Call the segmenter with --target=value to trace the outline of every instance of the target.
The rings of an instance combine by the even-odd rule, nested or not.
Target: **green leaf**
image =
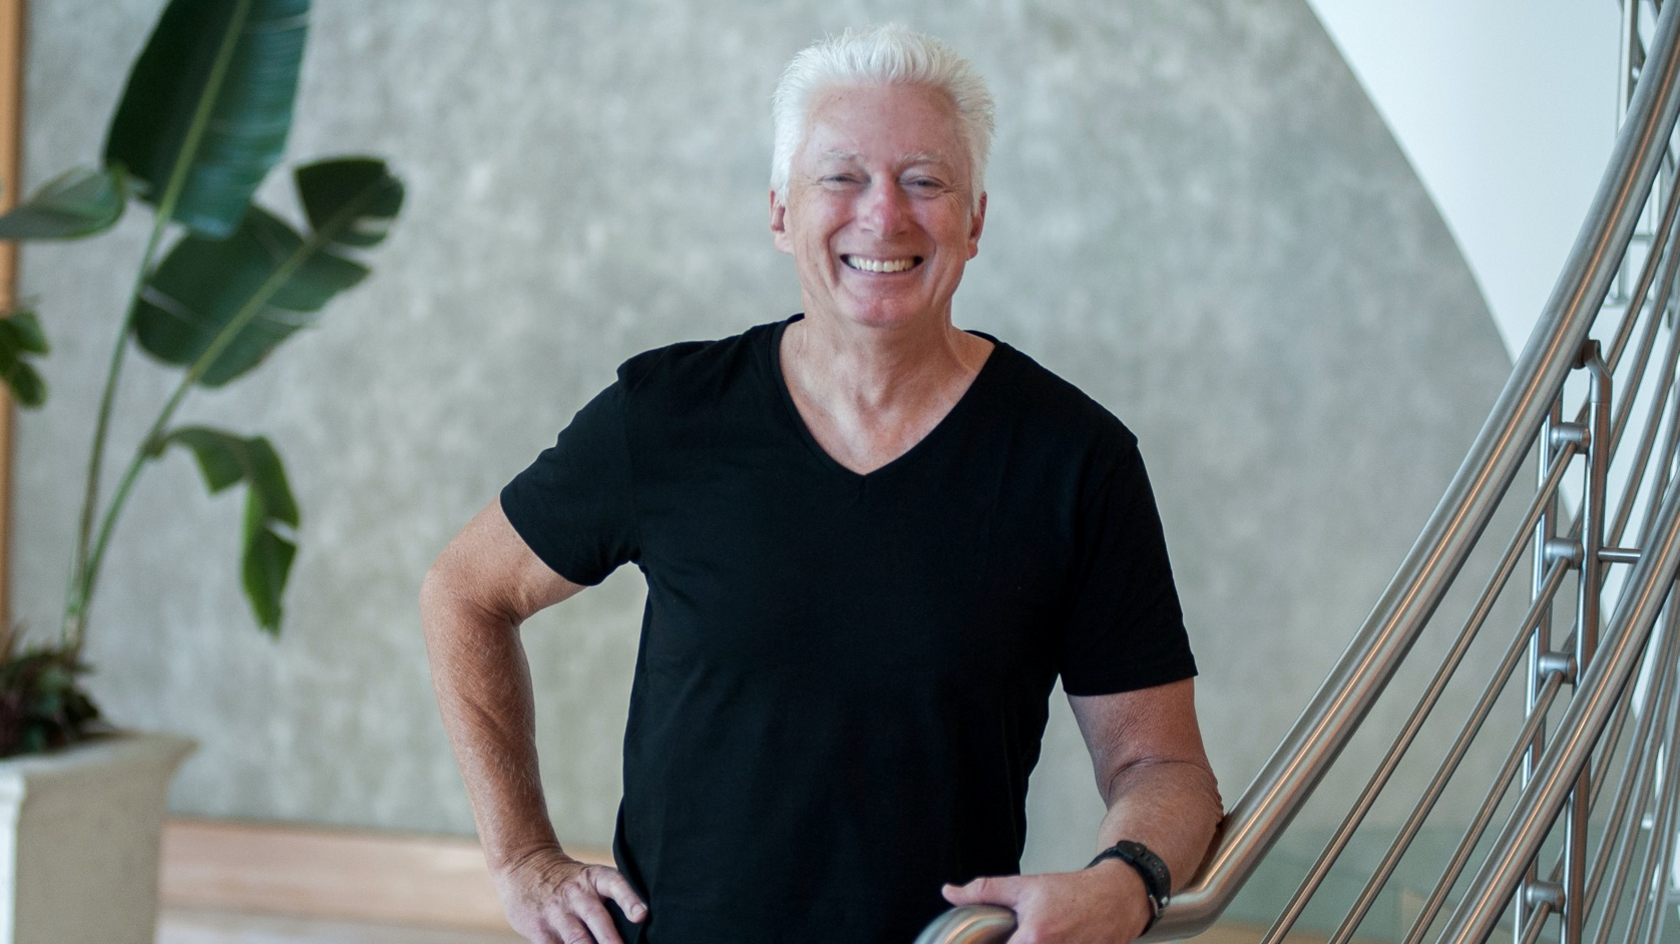
[[[50,353],[50,346],[36,314],[33,310],[21,308],[9,315],[0,318],[0,335],[9,333],[15,338],[15,342],[19,350],[25,353],[44,355]]]
[[[265,437],[246,438],[206,427],[186,427],[172,431],[164,438],[164,445],[179,444],[188,448],[194,455],[212,495],[236,483],[245,482],[247,489],[243,529],[241,570],[242,584],[258,626],[271,634],[278,634],[282,613],[281,600],[296,551],[292,534],[301,518],[280,457]]]
[[[318,232],[330,233],[332,240],[339,245],[361,248],[376,245],[385,238],[402,205],[404,192],[401,182],[391,174],[383,160],[366,157],[349,157],[323,161],[300,167],[294,172],[299,196],[312,227]],[[347,215],[347,223],[338,222]]]
[[[8,362],[4,354],[0,354],[0,377],[19,405],[28,408],[37,408],[45,404],[48,395],[48,391],[44,380],[30,364],[19,361]]]
[[[190,368],[213,347],[224,332],[234,332],[198,381],[209,386],[220,386],[258,365],[274,348],[301,327],[335,295],[365,279],[368,269],[343,253],[381,241],[402,204],[404,188],[381,161],[369,158],[342,158],[310,164],[298,171],[299,194],[315,230],[306,242],[289,225],[259,207],[250,207],[239,229],[227,241],[190,236],[180,241],[152,276],[136,305],[133,321],[140,346],[165,363]],[[256,305],[254,316],[236,326],[250,305]]]
[[[249,462],[247,476],[254,498],[260,499],[264,519],[294,528],[300,524],[300,514],[291,491],[282,461],[266,437],[255,437],[246,441],[249,448]]]
[[[49,346],[34,311],[20,310],[0,319],[0,379],[20,405],[31,408],[42,406],[47,398],[47,387],[40,375],[26,359],[26,355],[43,355],[49,352]]]
[[[368,275],[368,268],[360,263],[319,250],[305,257],[297,270],[279,286],[269,303],[272,308],[296,312],[318,312],[333,296],[357,284]]]
[[[241,566],[242,582],[247,599],[261,628],[272,635],[278,635],[283,614],[281,599],[296,551],[296,543],[281,535],[262,517],[259,504],[253,496],[248,498],[245,522],[245,543]]]
[[[307,32],[309,0],[171,0],[130,74],[125,92],[107,133],[105,163],[126,167],[142,199],[158,204],[180,159],[187,162],[185,182],[171,216],[197,233],[221,237],[235,231],[258,185],[281,157],[290,127]],[[195,148],[182,155],[195,133],[202,133]],[[220,56],[231,42],[231,55]]]
[[[126,203],[125,188],[121,169],[97,170],[72,170],[49,182],[29,200],[0,217],[0,239],[72,239],[94,234],[109,228],[120,218]]]
[[[248,473],[248,487],[244,531],[244,549],[241,571],[245,593],[260,626],[271,634],[278,634],[282,615],[281,600],[297,547],[289,535],[299,523],[299,514],[280,458],[266,438],[249,439],[251,464]]]
[[[243,480],[249,463],[247,443],[244,439],[217,430],[201,427],[187,427],[173,431],[166,436],[161,446],[177,444],[187,447],[197,461],[209,492],[215,494]]]
[[[285,264],[297,264],[290,276],[281,283],[199,379],[206,386],[221,386],[258,365],[276,346],[301,327],[313,323],[313,316],[332,296],[362,280],[368,272],[363,265],[320,251],[313,251],[289,225],[258,207],[251,207],[239,229],[226,241],[189,236],[178,242],[151,277],[136,304],[133,321],[138,342],[149,353],[166,364],[191,367]]]

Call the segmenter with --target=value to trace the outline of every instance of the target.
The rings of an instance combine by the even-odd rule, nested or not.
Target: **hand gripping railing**
[[[1502,505],[1520,520],[1488,576],[1459,630],[1421,654],[1434,669],[1415,706],[1320,855],[1260,942],[1274,944],[1291,935],[1433,716],[1476,638],[1492,638],[1503,654],[1425,785],[1405,797],[1417,801],[1351,902],[1336,902],[1346,917],[1321,935],[1333,943],[1389,937],[1364,922],[1509,689],[1525,689],[1521,728],[1451,853],[1429,865],[1441,878],[1391,938],[1417,944],[1436,931],[1440,941],[1485,941],[1507,916],[1513,942],[1535,944],[1554,916],[1560,942],[1657,939],[1674,850],[1680,773],[1680,632],[1668,607],[1680,557],[1680,387],[1674,382],[1680,345],[1673,309],[1680,266],[1680,187],[1675,187],[1671,145],[1680,99],[1680,3],[1667,3],[1652,23],[1641,21],[1642,0],[1625,0],[1624,90],[1636,78],[1609,166],[1566,265],[1506,386],[1436,510],[1376,606],[1294,728],[1225,819],[1215,844],[1191,884],[1177,896],[1147,939],[1177,939],[1197,935],[1225,911],[1357,732],[1457,583],[1470,587],[1465,566]],[[976,944],[1003,940],[1014,923],[1007,910],[955,909],[929,927],[917,944]],[[1525,612],[1507,637],[1488,629],[1497,605],[1525,557],[1535,574]],[[1519,470],[1532,457],[1540,482],[1531,497],[1512,492]],[[1600,599],[1620,593],[1613,617],[1601,626]],[[1572,592],[1575,612],[1560,620],[1560,592]],[[1490,844],[1469,881],[1463,881],[1480,845]],[[1596,328],[1611,338],[1607,348],[1590,338]],[[1638,519],[1634,547],[1623,540]]]

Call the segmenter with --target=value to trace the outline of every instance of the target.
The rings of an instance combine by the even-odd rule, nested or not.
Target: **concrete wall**
[[[896,17],[947,38],[990,75],[1000,108],[987,234],[957,300],[959,323],[997,333],[1084,387],[1137,430],[1154,476],[1199,659],[1201,720],[1228,799],[1235,799],[1309,697],[1411,544],[1508,370],[1508,360],[1471,276],[1423,188],[1304,0],[1063,0],[903,5],[874,1],[717,4],[695,0],[623,0],[352,3],[321,0],[290,150],[299,159],[361,150],[387,156],[409,184],[409,205],[372,278],[247,381],[192,400],[184,418],[269,434],[287,458],[305,517],[282,640],[257,634],[236,587],[237,497],[206,499],[187,459],[172,454],[143,479],[117,542],[95,614],[96,690],[118,724],[188,733],[201,741],[172,795],[179,812],[437,831],[470,831],[469,811],[432,706],[414,599],[421,573],[451,534],[537,452],[628,354],[677,339],[720,336],[797,310],[792,264],[772,250],[766,229],[767,96],[786,57],[824,31]],[[54,402],[20,419],[14,597],[37,632],[55,625],[97,383],[145,230],[141,213],[96,243],[28,248],[22,275],[58,348],[47,366]],[[642,593],[634,574],[622,574],[528,627],[551,805],[565,837],[604,845],[618,797],[617,758]],[[32,4],[27,159],[29,186],[97,155],[107,114],[159,1]],[[1031,867],[1082,864],[1098,809],[1086,759],[1063,708],[1031,795]],[[118,456],[124,456],[170,375],[135,361],[125,378]],[[289,207],[281,178],[265,195]]]

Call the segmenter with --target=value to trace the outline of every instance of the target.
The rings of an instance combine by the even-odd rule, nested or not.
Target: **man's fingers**
[[[580,915],[593,937],[594,944],[624,944],[608,911],[596,900],[595,904],[580,909]]]
[[[943,887],[942,893],[946,900],[954,905],[975,904],[994,904],[1013,908],[1017,903],[1019,892],[1019,878],[1012,876],[986,876],[975,879],[963,886],[947,885]]]
[[[619,871],[612,869],[593,869],[589,874],[596,892],[601,896],[613,900],[632,922],[641,922],[646,916],[646,907],[629,883]]]
[[[627,880],[613,867],[580,863],[557,849],[547,849],[527,858],[498,878],[498,886],[510,924],[534,944],[624,944],[608,902],[613,901],[632,921],[644,920],[648,910]]]
[[[561,907],[569,920],[577,925],[577,933],[581,935],[575,944],[623,944],[612,919],[601,899],[592,886],[581,884],[569,884],[563,889]],[[573,937],[566,934],[567,944],[574,944]]]
[[[554,940],[564,944],[597,944],[586,925],[574,915],[562,911],[547,924],[547,928],[541,929],[544,933],[543,941]]]

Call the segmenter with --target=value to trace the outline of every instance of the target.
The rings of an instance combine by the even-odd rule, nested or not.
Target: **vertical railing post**
[[[1559,535],[1557,499],[1548,501],[1535,527],[1534,599],[1539,600],[1544,592],[1544,578],[1553,566],[1568,563],[1578,570],[1573,654],[1553,652],[1552,604],[1540,603],[1529,640],[1525,711],[1531,717],[1541,708],[1540,691],[1549,675],[1559,674],[1573,686],[1596,650],[1601,619],[1605,514],[1612,419],[1611,378],[1597,341],[1587,340],[1578,354],[1575,367],[1590,372],[1587,423],[1562,422],[1561,403],[1555,404],[1542,426],[1540,470],[1543,483],[1566,446],[1584,455],[1585,472],[1577,538]],[[1579,944],[1583,940],[1587,830],[1590,799],[1590,774],[1583,772],[1564,814],[1564,850],[1561,883],[1541,878],[1536,862],[1528,862],[1515,901],[1513,939],[1520,941],[1532,936],[1531,924],[1549,912],[1560,915],[1560,944]],[[1545,723],[1540,719],[1524,754],[1521,775],[1525,789],[1545,746]]]
[[[1539,606],[1529,640],[1526,663],[1525,716],[1531,716],[1536,710],[1542,678],[1541,659],[1549,650],[1552,605],[1548,597]],[[1544,595],[1555,533],[1555,520],[1558,503],[1554,493],[1544,504],[1534,528],[1533,565],[1531,600],[1540,601]],[[1538,487],[1544,488],[1552,471],[1558,449],[1555,433],[1562,423],[1561,397],[1543,421],[1538,442]],[[1539,876],[1532,862],[1526,872],[1514,911],[1514,940],[1522,940],[1530,923]],[[1542,721],[1524,754],[1520,776],[1522,786],[1527,787],[1544,746],[1544,726]]]
[[[1601,624],[1604,530],[1611,432],[1611,378],[1596,340],[1585,342],[1577,365],[1590,374],[1588,428],[1586,438],[1586,482],[1580,514],[1581,556],[1575,632],[1574,678],[1577,682],[1596,654]],[[1584,766],[1565,809],[1562,944],[1578,944],[1584,939],[1587,835],[1591,798],[1591,764]]]
[[[1619,60],[1616,108],[1617,128],[1624,123],[1642,61],[1643,48],[1638,35],[1639,7],[1642,0],[1622,0],[1621,39]]]
[[[1643,61],[1643,45],[1639,36],[1640,6],[1643,0],[1621,0],[1621,34],[1618,65],[1615,110],[1617,129],[1623,125]],[[1635,265],[1630,253],[1623,257],[1618,268],[1611,296],[1625,302],[1628,294],[1628,278],[1630,267]],[[1643,241],[1649,246],[1650,227],[1647,213],[1635,228],[1635,242]],[[1633,316],[1631,311],[1623,317]]]
[[[1535,714],[1546,674],[1541,665],[1551,646],[1552,603],[1545,587],[1556,549],[1556,521],[1558,502],[1555,491],[1545,502],[1534,528],[1533,570],[1531,599],[1539,602],[1528,645],[1525,696],[1525,717]],[[1538,487],[1544,488],[1557,461],[1557,454],[1569,437],[1566,432],[1569,425],[1563,422],[1561,395],[1543,421],[1538,442]],[[1514,940],[1523,940],[1536,907],[1549,896],[1541,889],[1541,880],[1535,865],[1530,862],[1515,904]],[[1545,728],[1542,720],[1536,728],[1522,761],[1521,782],[1524,787],[1529,783],[1544,747]]]

